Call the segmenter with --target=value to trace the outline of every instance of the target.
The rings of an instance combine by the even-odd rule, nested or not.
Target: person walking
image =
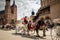
[[[46,36],[46,25],[44,21],[45,21],[44,18],[41,18],[41,26],[43,29],[43,36]]]
[[[36,27],[36,25],[35,21],[32,21],[32,27],[35,33]]]
[[[44,18],[42,18],[37,22],[36,29],[37,37],[41,37],[39,35],[39,31],[37,31],[41,28],[39,27],[43,27],[43,36],[46,36],[45,31],[45,27]]]
[[[47,25],[50,29],[50,33],[52,40],[53,40],[52,35],[52,30],[55,24],[54,24],[53,20],[49,17],[48,16],[45,18],[46,20]]]
[[[32,24],[30,20],[28,23],[28,27],[27,25],[28,29],[27,30],[29,36],[29,32],[32,27]]]
[[[24,23],[27,24],[28,23],[28,19],[26,15],[24,18]]]
[[[2,25],[2,29],[4,29],[4,25]]]

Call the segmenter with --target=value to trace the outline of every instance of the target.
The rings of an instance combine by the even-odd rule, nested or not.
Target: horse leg
[[[16,28],[15,33],[17,34],[19,29],[20,28]]]
[[[25,29],[22,27],[24,33],[22,34],[25,34]]]
[[[39,35],[39,31],[38,30],[40,29],[36,29],[36,33],[38,37]]]
[[[29,35],[29,29],[27,29],[27,35]]]
[[[34,34],[36,30],[34,30],[34,33],[32,34]]]

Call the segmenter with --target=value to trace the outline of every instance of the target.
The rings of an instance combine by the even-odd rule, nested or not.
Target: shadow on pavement
[[[25,34],[19,33],[15,34],[17,33],[12,33],[12,35],[16,35],[27,38],[36,39],[40,39],[38,38],[43,39],[47,39],[43,37],[44,36],[36,37],[36,35],[33,35],[33,36]]]
[[[0,29],[0,30],[7,31],[11,31],[11,29]]]

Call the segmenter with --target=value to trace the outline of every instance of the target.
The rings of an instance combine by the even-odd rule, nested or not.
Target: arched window
[[[15,24],[15,22],[13,18],[11,21],[11,24]]]

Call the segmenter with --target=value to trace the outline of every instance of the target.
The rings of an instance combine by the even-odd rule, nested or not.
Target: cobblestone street
[[[0,40],[60,40],[60,8],[59,10],[60,6],[60,0],[0,0]]]
[[[50,30],[48,31],[46,31],[46,35],[48,36],[42,38],[38,38],[33,35],[35,35],[37,34],[32,35],[31,33],[32,36],[29,36],[29,37],[25,35],[25,36],[20,34],[19,32],[18,35],[14,34],[15,32],[15,30],[11,30],[7,31],[4,30],[0,30],[0,40],[53,40],[51,39]],[[40,35],[41,37],[43,32],[41,31],[40,31],[39,35],[40,33]],[[53,30],[53,33],[55,36],[54,32]],[[54,37],[54,39],[55,39],[55,38]]]

